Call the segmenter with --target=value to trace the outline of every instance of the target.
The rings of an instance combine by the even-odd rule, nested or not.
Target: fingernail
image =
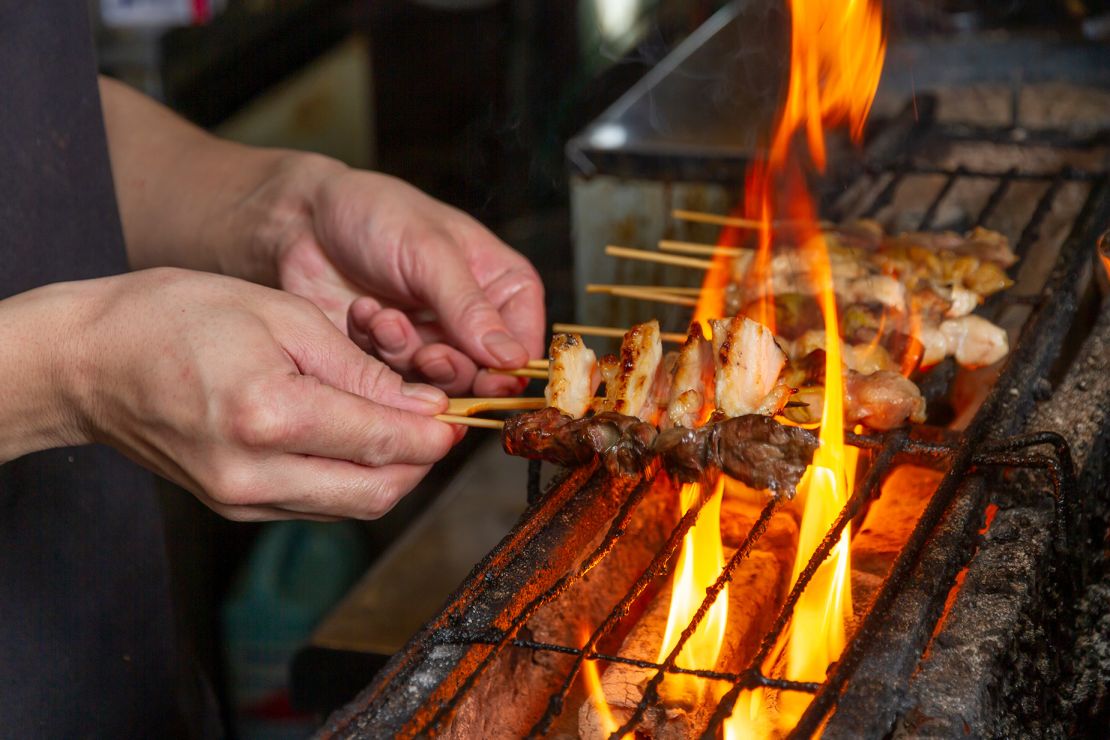
[[[438,407],[443,405],[446,399],[446,394],[440,389],[430,386],[422,384],[417,384],[403,383],[401,387],[401,393],[406,397],[433,405]]]
[[[506,365],[523,364],[527,359],[527,352],[522,345],[507,334],[500,331],[493,331],[483,336],[482,342],[486,349],[501,363]]]
[[[373,337],[375,342],[381,350],[388,352],[399,352],[405,347],[405,335],[400,325],[394,321],[384,321],[373,328]]]
[[[451,363],[443,358],[433,360],[420,366],[420,371],[430,380],[436,383],[449,383],[455,380],[457,374]]]

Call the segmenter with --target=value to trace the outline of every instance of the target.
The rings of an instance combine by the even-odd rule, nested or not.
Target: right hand
[[[90,287],[92,296],[79,303],[75,355],[69,362],[75,381],[73,402],[89,438],[115,446],[136,461],[191,491],[218,513],[235,520],[350,517],[372,520],[387,513],[461,437],[461,431],[430,417],[446,409],[446,395],[431,386],[404,383],[398,375],[357,348],[314,305],[298,297],[230,278],[173,269],[159,269],[72,285]]]

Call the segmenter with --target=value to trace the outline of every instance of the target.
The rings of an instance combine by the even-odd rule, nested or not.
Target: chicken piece
[[[703,410],[711,406],[713,399],[713,382],[715,369],[712,344],[705,338],[700,322],[693,322],[690,327],[687,339],[679,351],[671,382],[669,401],[662,425],[664,429],[673,426],[693,428],[703,421]]]
[[[661,336],[658,321],[653,320],[634,326],[624,335],[619,358],[607,356],[598,365],[606,385],[606,394],[600,409],[640,418],[645,421],[653,421],[656,408],[652,398],[652,390],[662,358]]]
[[[922,326],[914,332],[914,337],[922,346],[922,355],[919,362],[921,367],[930,367],[942,361],[948,354],[948,339],[940,329],[934,326]]]
[[[595,353],[586,346],[581,336],[577,334],[555,334],[549,348],[550,362],[548,384],[544,392],[547,404],[574,418],[580,418],[587,412],[600,380]]]
[[[834,277],[835,289],[837,294],[838,302],[851,303],[876,302],[899,312],[906,311],[906,290],[905,285],[895,278],[888,275],[866,275],[846,282],[842,285]]]
[[[845,374],[844,423],[847,428],[859,422],[878,431],[891,429],[901,426],[908,420],[917,423],[925,422],[926,403],[920,391],[913,382],[896,372],[882,371],[866,375],[850,371]]]
[[[717,409],[729,417],[755,413],[776,384],[787,357],[768,328],[746,317],[712,320],[713,344],[716,363],[715,388],[715,402]]]
[[[982,299],[980,294],[972,290],[957,285],[953,285],[948,291],[951,304],[944,316],[950,318],[956,318],[968,315],[978,306]]]
[[[952,354],[961,366],[972,368],[990,365],[1004,358],[1009,351],[1007,334],[1003,329],[975,314],[942,322],[939,329],[947,341],[948,354]]]

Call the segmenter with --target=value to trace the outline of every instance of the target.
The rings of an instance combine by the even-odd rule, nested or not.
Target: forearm
[[[0,377],[4,378],[5,390],[0,395],[0,463],[43,449],[86,443],[89,439],[79,412],[68,356],[77,356],[75,344],[85,341],[80,331],[76,331],[72,319],[79,315],[84,302],[81,297],[96,280],[83,283],[58,284],[37,289],[0,301]]]
[[[102,77],[100,86],[115,182],[130,263],[136,269],[158,266],[175,266],[226,274],[269,285],[276,284],[273,255],[283,225],[303,215],[313,179],[304,174],[342,166],[325,158],[283,150],[254,148],[218,139],[187,122],[154,101],[117,82]]]

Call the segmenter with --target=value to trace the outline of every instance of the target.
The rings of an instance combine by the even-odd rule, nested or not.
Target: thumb
[[[302,373],[316,378],[328,385],[375,401],[380,404],[424,415],[431,415],[443,412],[447,406],[447,397],[443,391],[430,385],[406,382],[395,372],[382,362],[367,354],[329,323],[321,322],[319,326],[283,343]]]
[[[510,369],[523,366],[529,359],[528,351],[511,333],[498,310],[475,279],[464,259],[456,249],[423,251],[427,260],[424,285],[418,286],[424,299],[435,312],[440,324],[456,347],[462,350],[481,366]]]

